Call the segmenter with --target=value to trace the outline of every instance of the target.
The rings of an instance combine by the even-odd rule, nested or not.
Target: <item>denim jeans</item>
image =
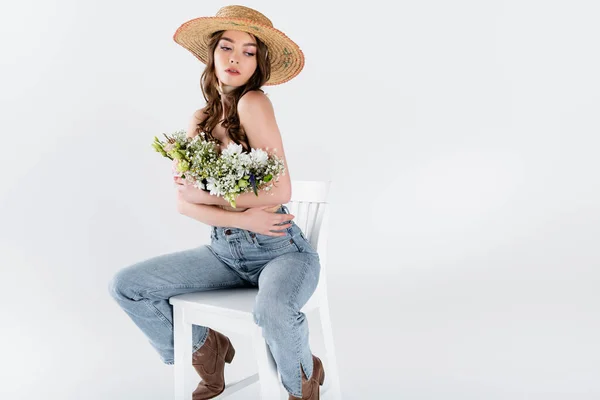
[[[156,256],[126,267],[117,272],[110,282],[109,291],[111,295],[148,339],[165,364],[174,364],[173,311],[168,298],[179,294],[227,288],[259,286],[253,310],[254,321],[262,328],[263,335],[275,360],[285,389],[294,396],[301,398],[302,368],[309,379],[313,371],[312,353],[309,346],[309,330],[305,314],[300,310],[314,292],[318,282],[320,270],[319,255],[307,240],[300,228],[293,221],[290,227],[282,229],[287,235],[278,237],[255,233],[244,229],[229,227],[211,227],[211,244],[190,249]],[[192,325],[193,352],[203,345],[208,333],[206,326]],[[289,214],[287,207],[283,205],[275,212]]]

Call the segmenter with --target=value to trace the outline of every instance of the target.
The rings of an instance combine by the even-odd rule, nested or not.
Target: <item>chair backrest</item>
[[[328,201],[330,185],[331,181],[302,181],[292,180],[292,192],[291,201],[286,204],[291,214],[295,216],[293,220],[303,231],[307,239],[313,247],[319,254],[321,266],[321,276],[317,290],[325,287],[325,273],[327,258],[327,248],[329,213],[329,205]]]

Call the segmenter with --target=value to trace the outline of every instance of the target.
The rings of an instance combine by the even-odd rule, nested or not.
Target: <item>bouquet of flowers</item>
[[[221,152],[217,142],[207,140],[199,135],[187,139],[185,131],[180,130],[169,136],[165,134],[166,142],[162,142],[155,136],[152,146],[166,158],[179,160],[176,167],[177,171],[182,173],[181,177],[185,179],[197,188],[208,191],[211,195],[222,196],[232,207],[236,207],[235,199],[240,194],[252,191],[258,196],[258,190],[270,191],[274,183],[285,170],[285,166],[283,160],[274,154],[261,149],[252,148],[250,152],[243,152],[243,147],[232,142]]]
[[[215,142],[202,139],[198,136],[192,138],[188,138],[185,131],[179,130],[170,135],[163,134],[167,140],[163,143],[155,136],[152,145],[157,152],[172,160],[178,159],[176,170],[181,174],[177,174],[191,183],[207,178],[211,168],[216,162],[219,156],[219,145]]]

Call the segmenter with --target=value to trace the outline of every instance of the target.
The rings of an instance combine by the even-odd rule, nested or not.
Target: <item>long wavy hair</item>
[[[250,152],[250,145],[245,131],[241,125],[237,110],[237,106],[240,98],[249,91],[256,90],[264,92],[261,88],[270,78],[270,60],[266,45],[255,36],[249,33],[257,42],[256,56],[257,60],[257,67],[254,73],[244,85],[237,87],[229,93],[223,95],[224,111],[220,93],[217,88],[218,84],[214,63],[214,52],[219,41],[225,31],[221,30],[210,35],[208,45],[208,60],[205,68],[201,76],[201,88],[206,104],[204,112],[207,116],[197,126],[198,132],[205,132],[205,140],[211,140],[222,143],[212,135],[213,129],[220,123],[224,127],[229,138],[238,145],[242,145],[245,152]],[[221,120],[223,113],[226,117]]]

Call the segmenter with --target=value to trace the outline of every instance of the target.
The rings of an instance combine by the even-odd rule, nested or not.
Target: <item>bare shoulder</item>
[[[238,101],[238,114],[242,125],[247,135],[250,146],[254,148],[271,149],[276,149],[280,156],[284,158],[282,138],[276,121],[272,104],[267,95],[259,91],[249,91]]]
[[[240,118],[245,117],[251,117],[258,112],[263,116],[274,113],[273,106],[268,96],[262,92],[255,89],[244,94],[240,99],[237,107]]]
[[[197,110],[193,113],[193,114],[189,123],[187,131],[187,137],[192,137],[196,136],[199,132],[198,131],[198,127],[197,125],[206,119],[207,115],[204,113],[205,107],[202,108]]]

